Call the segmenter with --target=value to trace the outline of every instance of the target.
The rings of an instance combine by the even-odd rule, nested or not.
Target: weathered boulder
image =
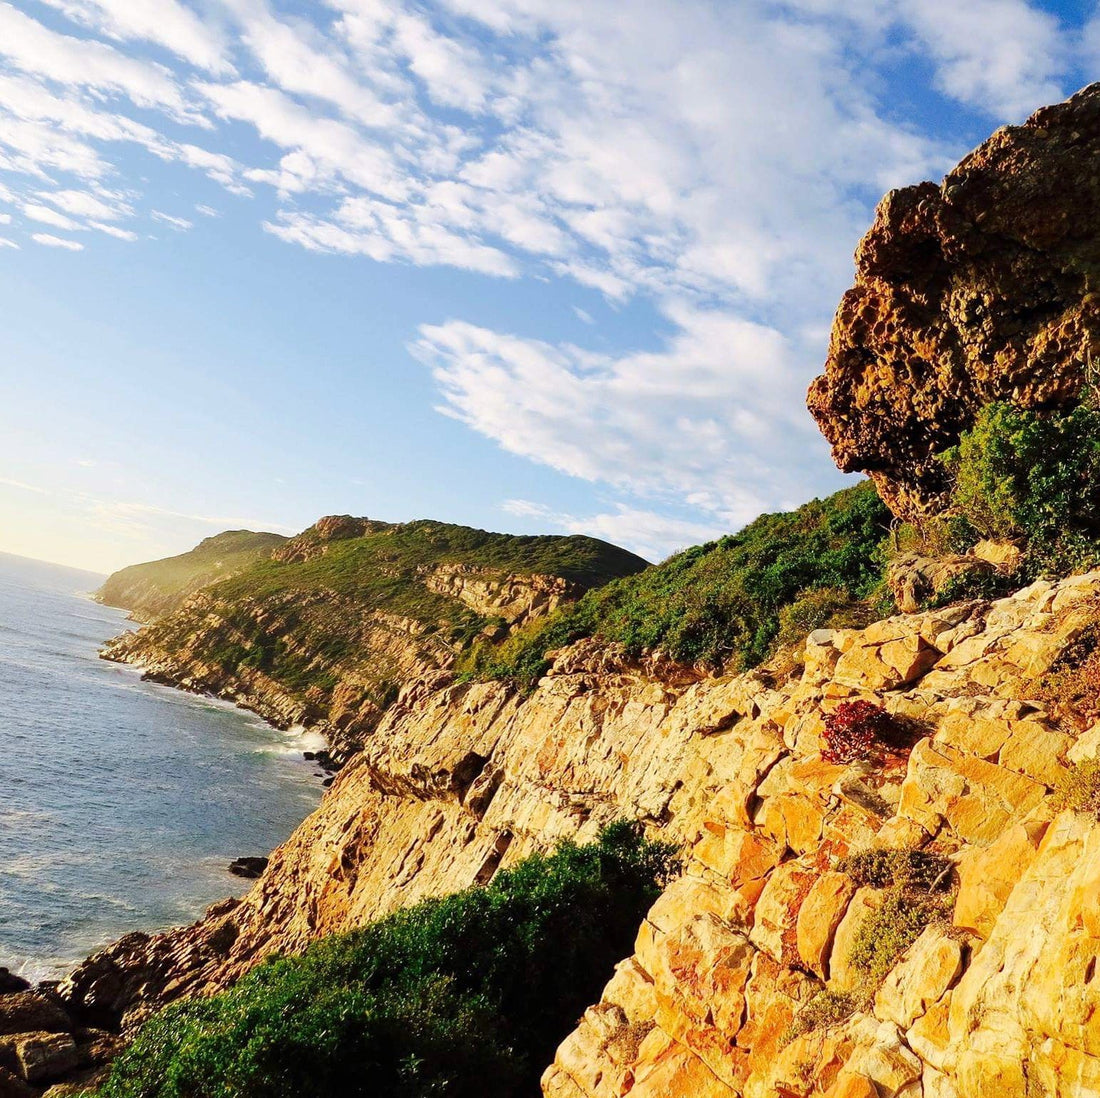
[[[825,372],[811,385],[808,404],[843,471],[866,471],[894,513],[914,518],[940,502],[948,482],[935,455],[954,443],[984,403],[1005,398],[1028,407],[1064,406],[1079,395],[1089,359],[1100,351],[1100,296],[1092,287],[1100,261],[1100,176],[1095,167],[1100,150],[1100,85],[1093,84],[1065,102],[1038,110],[1024,125],[1001,128],[946,176],[941,187],[927,182],[890,192],[879,204],[874,223],[857,248],[857,278],[837,310]]]
[[[0,1036],[35,1030],[57,1032],[67,1031],[73,1027],[65,1011],[51,999],[30,990],[0,996]]]
[[[29,1032],[0,1039],[0,1054],[10,1066],[14,1062],[19,1075],[29,1083],[36,1084],[61,1078],[78,1066],[80,1058],[75,1040],[69,1033]]]

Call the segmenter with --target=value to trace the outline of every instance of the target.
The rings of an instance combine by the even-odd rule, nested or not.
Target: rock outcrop
[[[392,524],[363,517],[355,517],[348,515],[323,516],[313,525],[275,549],[271,558],[284,563],[297,563],[311,560],[323,555],[334,542],[352,539],[391,528]]]
[[[278,727],[309,726],[327,736],[333,760],[342,764],[361,748],[402,686],[450,667],[475,638],[495,640],[607,580],[641,571],[646,562],[626,550],[586,537],[517,537],[428,521],[396,525],[347,516],[327,516],[274,551],[267,560],[229,579],[198,589],[173,612],[104,646],[101,656],[138,666],[153,680],[221,697],[253,710]]]
[[[1095,922],[1100,821],[1056,810],[1052,790],[1071,763],[1097,754],[1100,731],[1064,723],[1037,695],[1041,675],[1099,616],[1100,573],[1054,583],[1039,582],[1009,598],[888,619],[863,630],[820,630],[807,640],[802,666],[794,675],[701,676],[655,661],[637,663],[591,640],[562,651],[534,693],[525,699],[500,684],[460,684],[440,675],[407,686],[360,754],[344,768],[319,808],[277,852],[249,894],[185,930],[124,942],[87,963],[60,991],[76,1016],[135,1020],[153,1004],[226,985],[271,951],[297,951],[321,934],[347,929],[423,897],[487,881],[497,869],[562,837],[589,837],[610,820],[630,815],[684,846],[686,872],[664,893],[639,930],[637,945],[559,1051],[543,1082],[547,1098],[863,1095],[941,1098],[1030,1097],[1082,1098],[1100,1087],[1098,932]],[[866,849],[918,850],[946,861],[945,908],[875,983],[853,962],[853,944],[885,894],[841,871],[843,856]],[[840,764],[823,757],[824,719],[836,706],[856,698],[883,705],[909,736],[875,761]],[[847,1015],[798,1034],[795,1016],[824,991],[852,994]]]
[[[0,1097],[5,1098],[33,1098],[45,1091],[52,1098],[76,1092],[100,1080],[108,1063],[123,1043],[116,1034],[91,1027],[72,1017],[49,988],[37,991],[23,990],[0,994]]]
[[[954,443],[985,403],[1002,398],[1033,409],[1065,405],[1079,396],[1092,360],[1100,355],[1100,173],[1100,85],[1091,85],[1066,102],[1039,110],[1022,125],[1002,128],[951,171],[940,186],[927,182],[890,192],[879,205],[874,223],[858,247],[856,283],[844,296],[836,315],[825,373],[810,386],[809,405],[842,470],[867,472],[894,513],[913,518],[940,504],[947,480],[934,456]]]

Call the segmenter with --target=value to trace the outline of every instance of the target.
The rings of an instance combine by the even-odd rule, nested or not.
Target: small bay
[[[318,738],[281,732],[231,705],[142,681],[136,670],[97,659],[100,644],[131,626],[123,612],[98,605],[89,596],[103,577],[0,553],[0,964],[33,979],[57,977],[97,948],[132,930],[153,931],[193,920],[212,901],[242,892],[249,885],[227,873],[228,862],[238,855],[264,854],[284,840],[321,799],[320,779],[301,751],[324,746]]]

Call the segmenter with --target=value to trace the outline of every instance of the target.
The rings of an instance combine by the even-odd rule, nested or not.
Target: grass
[[[306,719],[326,718],[336,684],[351,676],[360,692],[352,707],[363,713],[384,711],[408,673],[407,649],[417,649],[428,665],[444,665],[493,622],[452,595],[431,588],[430,575],[442,565],[473,566],[482,578],[505,574],[548,575],[564,578],[580,591],[646,567],[646,561],[622,549],[589,537],[526,537],[498,534],[438,522],[420,521],[373,529],[364,536],[329,542],[326,552],[306,561],[255,560],[240,573],[206,587],[201,605],[191,605],[153,623],[145,634],[150,647],[172,653],[187,652],[189,661],[207,663],[224,679],[261,672],[308,707]],[[387,616],[401,636],[392,644],[378,616]]]
[[[843,1023],[864,1005],[864,1000],[856,994],[828,989],[822,989],[799,1010],[781,1038],[781,1044],[786,1045],[803,1034]]]
[[[949,887],[950,872],[952,865],[949,859],[936,854],[912,850],[888,850],[876,849],[859,852],[843,859],[838,866],[839,870],[849,875],[856,884],[881,889],[897,885],[904,888],[929,890]]]
[[[850,622],[863,611],[873,620],[885,607],[870,607],[882,588],[883,545],[891,517],[868,481],[789,512],[761,516],[741,532],[678,554],[656,567],[606,584],[548,619],[497,644],[477,644],[464,656],[461,667],[471,677],[509,679],[529,689],[548,667],[548,652],[591,635],[622,644],[630,655],[660,647],[681,663],[741,669],[758,665],[774,651],[784,624],[789,635],[806,624],[824,625],[840,617]]]
[[[1089,759],[1075,765],[1066,772],[1056,789],[1055,804],[1059,810],[1069,810],[1096,818],[1100,821],[1100,759]]]
[[[150,617],[174,610],[194,591],[223,577],[234,574],[267,557],[288,539],[278,534],[239,530],[225,532],[206,539],[189,552],[161,560],[129,566],[111,575],[96,594],[100,602],[138,612],[142,617]]]
[[[491,884],[411,907],[353,933],[322,939],[299,957],[271,959],[224,993],[171,1006],[144,1024],[130,1047],[117,1059],[98,1098],[345,1098],[517,1097],[537,1092],[539,1075],[586,1005],[597,998],[615,963],[631,949],[638,923],[677,867],[671,846],[645,840],[638,826],[620,822],[605,829],[596,842],[582,846],[566,842],[549,854],[533,856],[498,874]]]

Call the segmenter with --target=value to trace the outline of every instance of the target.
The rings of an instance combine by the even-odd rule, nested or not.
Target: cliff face
[[[1100,85],[1092,85],[1066,102],[1039,110],[1022,126],[1002,128],[947,175],[941,186],[925,183],[890,192],[878,206],[874,223],[857,248],[857,280],[838,306],[825,372],[811,386],[808,403],[842,470],[867,472],[894,513],[911,517],[937,504],[946,487],[945,473],[933,456],[953,444],[983,404],[1002,398],[1032,408],[1064,405],[1078,396],[1091,361],[1100,353],[1100,239],[1095,228],[1100,211],[1100,179],[1094,167],[1100,150]]]
[[[267,559],[288,540],[282,535],[241,530],[224,532],[204,540],[192,550],[170,558],[131,566],[111,575],[96,594],[97,600],[107,605],[125,609],[139,622],[148,622],[179,607],[193,594],[209,584],[237,575],[258,560]]]
[[[430,673],[447,669],[473,638],[497,638],[609,578],[641,570],[646,562],[625,551],[590,538],[522,538],[427,522],[396,525],[331,515],[234,577],[202,588],[174,612],[107,644],[104,657],[138,666],[152,679],[234,700],[283,728],[306,724],[326,734],[334,757],[343,762],[361,748],[402,686]]]
[[[1071,763],[1097,754],[1100,735],[1038,700],[1040,678],[1068,647],[1094,634],[1100,573],[1052,584],[1040,582],[1008,599],[889,619],[864,630],[821,630],[809,639],[802,669],[781,682],[764,673],[702,678],[656,662],[633,663],[592,641],[562,651],[534,694],[524,700],[501,685],[423,680],[405,689],[369,741],[241,903],[224,905],[194,927],[149,939],[137,935],[83,966],[66,989],[73,1004],[110,1011],[222,986],[270,951],[295,951],[320,934],[349,928],[409,902],[488,879],[496,868],[564,836],[590,837],[606,821],[632,815],[685,846],[685,870],[641,925],[636,947],[563,1045],[543,1081],[548,1098],[773,1095],[986,1096],[1085,1095],[1100,1087],[1097,895],[1100,823],[1054,807],[1052,789]],[[932,886],[937,914],[872,977],[857,964],[859,930],[892,895],[838,869],[841,857],[865,849],[919,851],[947,869]],[[852,699],[874,700],[894,716],[907,735],[878,760],[841,764],[823,757],[824,716]],[[795,1015],[825,989],[854,996],[833,1023],[788,1033]]]

